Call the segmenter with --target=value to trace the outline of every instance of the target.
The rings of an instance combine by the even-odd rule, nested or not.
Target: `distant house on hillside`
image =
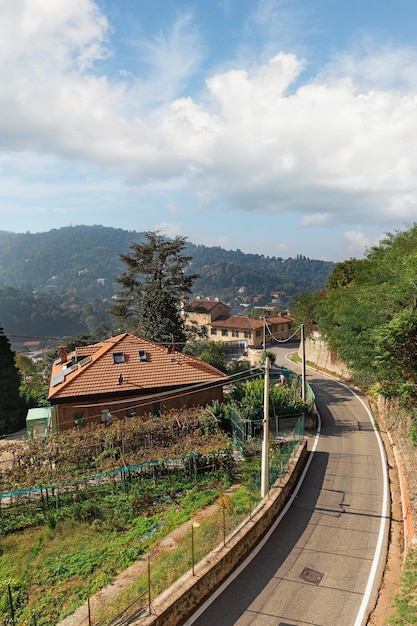
[[[120,419],[151,414],[158,414],[167,410],[208,404],[215,400],[223,401],[223,386],[228,380],[227,375],[201,360],[175,351],[175,347],[166,348],[152,342],[125,333],[100,343],[79,347],[69,354],[65,348],[61,348],[59,358],[54,361],[51,372],[48,399],[53,409],[53,430],[57,431],[94,424],[107,423],[113,418]]]
[[[232,348],[234,344],[252,348],[262,348],[265,342],[265,346],[270,345],[277,341],[287,339],[294,333],[293,320],[291,316],[284,314],[263,319],[254,319],[244,315],[230,315],[230,308],[219,301],[201,300],[195,300],[183,308],[182,315],[186,326],[206,326],[210,340],[226,342]]]

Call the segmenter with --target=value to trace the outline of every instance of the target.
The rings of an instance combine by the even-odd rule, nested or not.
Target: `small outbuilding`
[[[28,410],[26,421],[27,434],[28,438],[32,438],[36,436],[44,436],[53,431],[53,407],[49,406],[47,407],[33,408]]]

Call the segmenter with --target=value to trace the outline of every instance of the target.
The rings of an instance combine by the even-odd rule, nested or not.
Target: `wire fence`
[[[84,604],[82,614],[78,613],[77,619],[74,615],[63,621],[72,626],[126,626],[150,613],[153,599],[172,585],[180,577],[190,570],[193,576],[195,568],[202,559],[217,546],[225,546],[231,539],[241,526],[251,520],[254,511],[261,501],[261,462],[259,455],[250,457],[238,464],[241,469],[239,480],[239,487],[222,493],[215,509],[208,517],[202,517],[200,522],[185,522],[174,546],[169,544],[164,548],[157,551],[152,550],[148,555],[139,560],[139,573],[135,576],[133,581],[107,608],[93,596]],[[270,484],[279,484],[285,480],[291,461],[304,437],[304,420],[302,416],[283,442],[271,437],[269,458]],[[31,618],[21,622],[16,615],[16,601],[12,582],[0,589],[0,598],[8,607],[9,616],[0,621],[1,626],[42,626],[48,623],[40,612],[34,611]]]
[[[126,606],[114,615],[114,608],[109,608],[95,615],[90,609],[89,617],[77,626],[127,626],[139,618],[150,614],[153,600],[189,570],[194,577],[197,564],[202,560],[217,546],[226,546],[242,526],[250,521],[261,500],[261,474],[260,459],[256,457],[248,460],[243,464],[240,489],[234,493],[225,492],[220,497],[216,511],[206,518],[198,522],[190,521],[182,539],[175,548],[165,551],[154,559],[148,558],[146,570],[132,585],[125,595]],[[276,443],[271,437],[269,460],[270,485],[279,484],[285,480],[292,459],[296,454],[298,446],[304,439],[304,418],[301,416],[285,442]]]

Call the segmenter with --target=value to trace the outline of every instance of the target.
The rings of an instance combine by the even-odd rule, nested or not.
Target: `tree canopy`
[[[348,365],[358,379],[369,385],[377,384],[380,393],[388,397],[399,396],[404,402],[409,403],[417,399],[417,237],[417,225],[413,225],[408,230],[387,234],[380,244],[369,251],[365,259],[359,261],[353,260],[335,266],[334,273],[329,277],[328,288],[314,303],[314,315],[322,334],[328,343]]]
[[[117,280],[122,287],[118,294],[117,300],[110,310],[124,328],[137,332],[144,338],[158,342],[171,341],[182,346],[186,339],[183,321],[179,315],[181,297],[190,293],[197,274],[186,273],[192,258],[183,254],[187,239],[180,236],[170,239],[156,232],[145,232],[145,241],[131,243],[130,254],[119,255],[127,269]]]
[[[222,342],[217,342],[206,339],[204,340],[190,340],[184,348],[184,353],[199,358],[204,361],[215,367],[221,371],[226,372],[227,368],[226,359],[226,345]]]
[[[0,327],[0,366],[1,370],[0,385],[0,434],[10,432],[12,428],[18,428],[24,425],[23,404],[20,398],[19,387],[20,389],[20,375],[14,360],[14,354],[7,336],[5,335],[2,327]]]

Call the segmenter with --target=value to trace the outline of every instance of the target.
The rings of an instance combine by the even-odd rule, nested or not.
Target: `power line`
[[[278,343],[286,343],[288,342],[295,337],[297,333],[301,328],[301,326],[295,329],[294,333],[291,336],[284,339],[278,339],[271,331],[265,318],[265,326],[269,334],[272,338],[272,339]],[[287,331],[282,330],[281,333],[285,332]]]
[[[98,407],[108,407],[110,403],[114,405],[125,404],[123,408],[112,410],[111,413],[116,414],[124,412],[127,408],[138,409],[151,404],[155,401],[162,399],[166,401],[173,400],[195,393],[199,393],[202,389],[211,389],[224,386],[235,382],[246,382],[260,376],[260,372],[253,367],[249,370],[230,375],[229,380],[221,379],[214,383],[201,383],[198,385],[182,387],[175,391],[167,391],[169,392],[151,394],[146,396],[129,398],[122,400],[112,401],[111,399],[107,401],[87,404],[81,404],[73,405],[73,409],[82,409]],[[101,417],[101,412],[88,416],[88,420]],[[73,419],[60,422],[61,425],[73,424]]]

